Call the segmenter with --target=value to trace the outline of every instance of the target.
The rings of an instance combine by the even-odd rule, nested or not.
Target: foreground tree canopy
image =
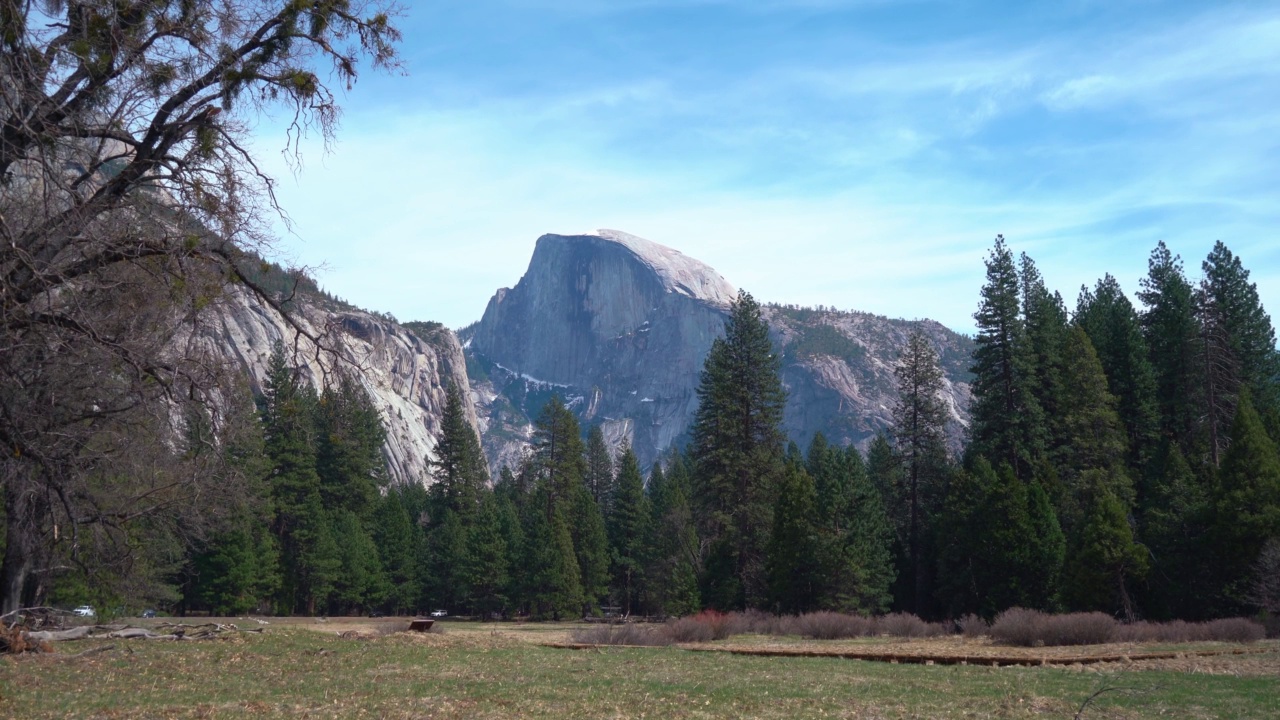
[[[218,494],[243,494],[242,473],[215,469],[220,453],[173,455],[174,426],[209,424],[225,435],[235,402],[209,402],[235,395],[234,384],[190,342],[202,312],[231,281],[255,288],[252,253],[265,242],[263,212],[272,209],[271,180],[259,171],[245,144],[247,129],[265,107],[283,108],[290,118],[289,141],[309,129],[330,137],[340,112],[331,82],[350,87],[361,59],[382,67],[394,64],[397,33],[387,14],[389,3],[327,2],[116,1],[46,2],[3,0],[0,4],[0,348],[0,439],[6,527],[0,606],[7,610],[41,597],[59,569],[129,563],[138,523],[185,516],[168,529],[174,534],[199,533],[206,507],[227,507]]]

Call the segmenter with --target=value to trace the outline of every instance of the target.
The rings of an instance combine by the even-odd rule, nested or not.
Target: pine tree
[[[601,513],[607,517],[610,511],[609,505],[612,497],[614,477],[613,462],[600,425],[593,425],[588,432],[586,451],[586,464],[585,481],[593,497],[601,509]]]
[[[972,459],[969,471],[957,473],[951,483],[939,526],[939,599],[954,617],[974,611],[988,617],[1015,605],[1030,607],[1043,604],[1043,599],[1036,597],[1038,586],[1037,569],[1031,565],[1049,553],[1038,542],[1036,525],[1032,521],[1028,485],[1017,478],[1006,464],[997,472],[982,456]]]
[[[1197,414],[1193,401],[1198,394],[1196,378],[1196,340],[1198,332],[1192,288],[1184,276],[1180,257],[1173,255],[1161,241],[1150,255],[1148,276],[1141,280],[1138,297],[1147,308],[1140,318],[1156,380],[1156,397],[1162,436],[1178,443],[1184,450],[1192,447]]]
[[[1099,483],[1091,489],[1091,499],[1081,531],[1073,545],[1064,573],[1063,596],[1069,608],[1084,611],[1122,612],[1126,619],[1132,621],[1135,613],[1129,590],[1130,582],[1143,579],[1147,571],[1147,550],[1135,541],[1128,521],[1125,503],[1103,484]]]
[[[485,617],[501,612],[506,608],[508,600],[507,594],[509,566],[507,542],[505,535],[501,504],[493,492],[487,489],[482,491],[476,516],[467,536],[468,545],[465,584],[470,590],[469,602],[471,609]]]
[[[1153,616],[1165,619],[1204,619],[1217,589],[1208,587],[1214,575],[1204,542],[1210,531],[1210,503],[1205,489],[1196,477],[1177,444],[1167,440],[1157,452],[1151,464],[1141,516],[1141,536],[1151,555],[1148,592],[1144,605]]]
[[[339,570],[334,579],[334,589],[330,604],[330,614],[358,614],[368,608],[382,605],[389,593],[389,581],[381,565],[377,548],[354,511],[347,509],[335,511],[332,528],[335,538],[340,563]]]
[[[1003,236],[997,236],[995,245],[987,261],[987,282],[982,289],[982,301],[975,317],[978,330],[972,370],[974,374],[970,454],[981,455],[1010,465],[1017,477],[1030,478],[1033,464],[1044,448],[1044,423],[1043,412],[1034,395],[1034,369],[1020,307],[1020,281],[1011,253],[1005,245]]]
[[[327,387],[320,395],[316,416],[316,470],[325,507],[329,509],[347,508],[363,519],[371,512],[387,479],[382,450],[386,435],[379,413],[362,386],[349,376],[343,375],[335,387]]]
[[[1030,378],[1029,386],[1044,419],[1043,438],[1047,450],[1062,445],[1066,440],[1066,432],[1056,423],[1070,388],[1064,380],[1064,346],[1067,340],[1067,314],[1061,297],[1056,293],[1050,293],[1032,259],[1024,253],[1020,257],[1020,271],[1019,276],[1022,292],[1022,308],[1025,326],[1025,341]]]
[[[314,613],[316,606],[327,602],[340,561],[321,497],[320,482],[316,469],[313,420],[316,401],[314,390],[302,384],[293,368],[286,361],[282,344],[277,341],[270,358],[264,389],[263,425],[265,453],[271,466],[271,496],[276,512],[272,527],[280,549],[281,584],[278,605],[285,614],[300,611]]]
[[[848,488],[843,493],[833,496],[832,501],[842,503],[835,515],[835,530],[823,554],[827,578],[823,606],[835,610],[865,614],[878,614],[887,611],[892,597],[890,590],[897,576],[891,549],[894,533],[879,492],[870,479],[857,448],[851,445],[841,454],[839,487]]]
[[[1222,598],[1217,608],[1220,613],[1244,611],[1251,569],[1268,539],[1280,537],[1280,455],[1263,428],[1261,420],[1253,406],[1251,394],[1246,388],[1241,393],[1231,432],[1231,444],[1223,458],[1214,500],[1215,507],[1214,546]]]
[[[819,529],[816,523],[816,495],[812,479],[798,462],[793,461],[788,463],[777,492],[771,536],[766,562],[772,608],[777,612],[796,614],[815,610],[824,592]]]
[[[469,520],[476,510],[481,489],[488,484],[487,466],[475,430],[467,420],[460,389],[454,382],[447,386],[445,405],[442,412],[441,429],[435,450],[436,459],[431,464],[434,480],[433,493],[437,497],[440,509],[460,513],[465,521]]]
[[[945,426],[948,412],[942,400],[943,378],[936,353],[923,334],[916,332],[909,339],[896,370],[898,398],[894,408],[893,435],[898,456],[902,465],[901,476],[903,483],[896,493],[900,498],[894,506],[905,509],[905,517],[899,518],[896,524],[904,530],[901,543],[905,551],[904,571],[910,585],[908,609],[912,612],[922,614],[928,593],[928,578],[931,562],[924,556],[925,538],[929,533],[941,483],[946,471]]]
[[[868,448],[865,464],[865,471],[870,481],[880,495],[882,503],[892,520],[907,517],[907,510],[901,505],[904,495],[899,491],[905,484],[902,474],[902,466],[888,438],[879,432],[872,440]],[[905,528],[899,526],[896,530],[899,537],[905,537]]]
[[[633,450],[627,445],[620,455],[616,486],[607,523],[612,561],[612,595],[620,600],[625,614],[629,616],[640,604],[641,590],[646,581],[645,570],[651,561],[653,538],[653,510],[646,496],[637,458]]]
[[[1026,582],[1025,597],[1033,607],[1049,609],[1056,603],[1066,554],[1067,542],[1049,495],[1037,479],[1028,484],[1028,519],[1030,524],[1032,541],[1028,561],[1028,574]]]
[[[674,451],[668,461],[668,469],[661,474],[662,484],[650,483],[650,489],[661,489],[653,494],[655,541],[653,560],[647,585],[655,610],[659,614],[678,616],[694,613],[702,607],[698,583],[700,552],[698,539],[688,497],[690,481],[686,465],[680,453]],[[655,466],[655,475],[660,471]]]
[[[1249,282],[1249,271],[1244,268],[1240,260],[1219,240],[1202,265],[1205,276],[1204,286],[1206,294],[1219,311],[1233,353],[1239,362],[1240,383],[1249,387],[1255,407],[1265,414],[1280,409],[1280,355],[1277,351],[1275,332],[1270,319],[1259,299],[1256,284]]]
[[[565,508],[566,521],[569,527],[577,564],[580,571],[580,583],[585,611],[607,596],[610,582],[610,552],[607,532],[600,508],[584,484],[579,483],[571,489]]]
[[[525,572],[526,593],[532,615],[539,618],[561,619],[580,616],[584,602],[581,578],[567,519],[559,503],[556,502],[546,486],[536,489],[529,506],[522,566]]]
[[[698,390],[699,404],[692,428],[692,459],[694,467],[696,515],[702,520],[710,549],[703,576],[703,600],[714,607],[725,610],[764,604],[768,592],[764,566],[765,548],[770,536],[774,491],[783,471],[783,433],[781,427],[785,394],[779,376],[780,362],[772,347],[760,307],[748,293],[741,292],[731,306],[724,338],[714,341],[705,363]]]
[[[1108,381],[1085,331],[1078,324],[1069,331],[1064,351],[1064,381],[1073,390],[1065,397],[1057,425],[1062,429],[1065,444],[1054,451],[1053,460],[1061,481],[1062,497],[1056,498],[1060,515],[1070,534],[1086,510],[1086,495],[1093,492],[1086,475],[1102,481],[1110,492],[1128,508],[1134,500],[1132,483],[1125,470],[1126,451],[1124,430],[1115,409],[1116,399],[1108,390]]]
[[[505,566],[508,570],[500,591],[507,602],[503,608],[504,617],[511,609],[528,608],[530,601],[527,590],[529,585],[526,575],[529,569],[524,563],[526,542],[524,529],[517,506],[508,494],[503,492],[495,492],[497,525],[505,550]]]
[[[553,396],[543,408],[535,425],[534,440],[534,456],[535,468],[555,503],[571,499],[573,489],[580,486],[585,487],[585,477],[587,468],[579,424],[572,412],[566,408],[558,396]]]
[[[1124,294],[1115,278],[1108,274],[1097,283],[1093,293],[1082,287],[1076,313],[1076,322],[1084,329],[1095,349],[1107,379],[1110,392],[1117,398],[1117,412],[1125,428],[1128,448],[1127,462],[1131,477],[1141,477],[1157,448],[1159,424],[1156,399],[1156,381],[1137,312]]]
[[[414,610],[417,594],[414,560],[414,549],[419,542],[418,529],[412,522],[401,500],[402,492],[393,486],[379,501],[374,511],[371,524],[372,538],[377,549],[380,563],[386,573],[389,589],[382,607],[394,614],[402,614]]]
[[[1151,554],[1151,570],[1147,597],[1143,604],[1151,615],[1163,619],[1177,618],[1195,620],[1207,618],[1206,611],[1211,602],[1205,580],[1212,577],[1205,539],[1210,531],[1211,504],[1206,491],[1175,442],[1167,441],[1158,449],[1148,472],[1148,488],[1143,500],[1140,536]]]

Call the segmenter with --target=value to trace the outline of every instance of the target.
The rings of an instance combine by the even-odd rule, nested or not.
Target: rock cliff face
[[[551,394],[559,394],[586,424],[600,423],[610,443],[630,442],[646,466],[675,444],[683,443],[697,403],[696,389],[704,359],[714,338],[720,336],[735,289],[711,268],[672,249],[618,231],[603,230],[583,235],[545,235],[538,240],[527,272],[514,288],[497,291],[479,323],[463,333],[486,452],[495,470],[503,464],[516,464],[532,435],[531,423]],[[947,400],[953,411],[951,434],[955,446],[967,421],[970,341],[931,321],[902,321],[869,315],[770,306],[766,310],[776,346],[784,358],[783,381],[790,393],[784,422],[790,437],[805,444],[819,430],[835,442],[865,444],[889,423],[895,393],[892,369],[911,329],[921,328],[938,347],[948,379]]]
[[[322,386],[325,378],[339,366],[352,370],[381,412],[388,433],[383,451],[394,482],[425,482],[427,461],[433,458],[448,382],[457,382],[466,397],[470,392],[462,348],[453,333],[445,328],[414,324],[414,332],[384,317],[322,301],[319,297],[300,296],[290,311],[294,320],[310,334],[320,338],[326,350],[318,350],[313,342],[297,334],[281,314],[242,289],[233,289],[212,309],[201,338],[213,355],[236,363],[247,373],[254,392],[260,392],[274,343],[281,339],[291,351],[298,340],[292,358],[315,387]],[[473,407],[467,406],[470,419],[478,429]]]
[[[913,332],[923,332],[937,352],[944,375],[944,399],[951,413],[946,434],[952,451],[959,451],[968,423],[972,341],[931,320],[915,321],[888,318],[865,313],[772,306],[764,309],[774,343],[783,353],[783,381],[789,393],[783,422],[788,435],[804,447],[819,430],[833,443],[844,445],[854,443],[864,450],[877,433],[892,425],[892,409],[897,398],[895,370],[900,352]]]
[[[527,273],[514,288],[498,290],[468,340],[487,453],[493,466],[514,462],[531,435],[530,421],[550,396],[557,392],[586,424],[599,423],[613,444],[629,441],[646,464],[683,434],[697,403],[695,388],[707,350],[723,328],[724,311],[737,291],[709,267],[669,248],[617,231],[603,230],[584,235],[545,235],[538,239]]]

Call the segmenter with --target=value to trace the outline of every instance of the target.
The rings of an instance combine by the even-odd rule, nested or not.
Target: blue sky
[[[479,318],[493,291],[520,279],[538,235],[614,228],[649,238],[704,261],[761,300],[834,306],[902,317],[929,317],[971,332],[986,252],[998,232],[1037,261],[1048,282],[1074,306],[1079,287],[1111,271],[1132,296],[1158,239],[1183,256],[1192,278],[1214,241],[1221,238],[1243,259],[1270,312],[1280,306],[1280,3],[1062,0],[1023,3],[861,0],[694,0],[477,0],[411,3],[402,16],[404,75],[366,72],[346,98],[342,128],[328,155],[314,140],[304,146],[304,167],[294,175],[277,152],[284,142],[278,126],[264,122],[257,138],[293,224],[277,246],[282,259],[315,267],[323,286],[362,307],[458,327]]]

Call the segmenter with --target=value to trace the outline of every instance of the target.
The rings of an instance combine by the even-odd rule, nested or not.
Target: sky
[[[435,320],[457,328],[479,319],[491,294],[520,280],[539,235],[613,228],[648,238],[703,261],[761,301],[831,306],[905,318],[933,318],[961,332],[972,332],[986,256],[997,233],[1036,261],[1046,280],[1074,308],[1079,289],[1110,272],[1132,297],[1158,240],[1180,255],[1192,280],[1214,242],[1221,239],[1241,258],[1273,317],[1280,306],[1280,3],[1260,2],[867,0],[472,0],[407,3],[400,17],[402,72],[380,73],[366,68],[355,87],[341,96],[345,111],[337,139],[327,150],[315,136],[304,142],[301,168],[285,161],[282,125],[268,118],[258,125],[254,141],[290,221],[279,226],[278,259],[311,268],[324,288],[357,305],[408,320]]]

